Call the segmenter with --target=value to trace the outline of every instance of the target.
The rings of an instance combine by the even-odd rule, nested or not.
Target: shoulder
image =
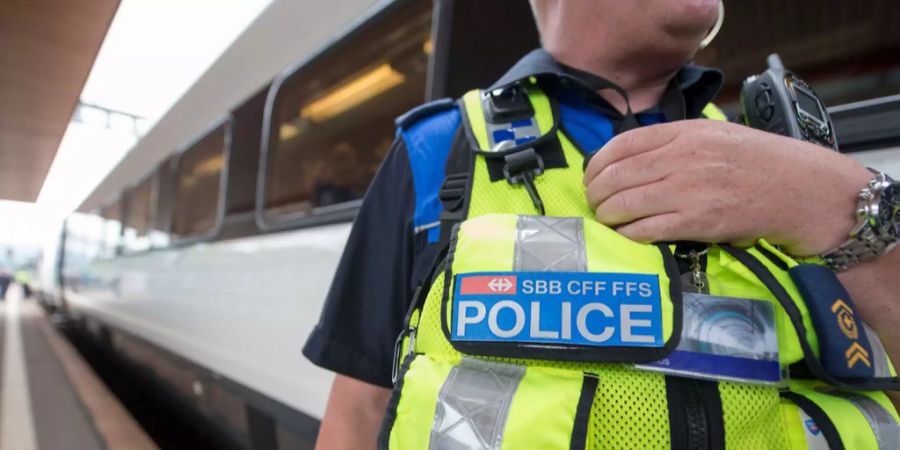
[[[442,162],[446,159],[454,135],[461,124],[460,113],[456,102],[448,97],[421,105],[398,117],[395,121],[397,128],[397,138],[402,140],[408,155],[409,162],[412,167],[414,174],[439,163],[443,166]],[[439,175],[429,170],[429,174]]]
[[[418,106],[408,111],[395,119],[395,124],[398,129],[408,128],[420,120],[430,116],[456,108],[456,102],[450,98],[442,98]]]
[[[444,178],[444,167],[456,132],[461,125],[461,115],[457,104],[453,99],[446,98],[427,103],[411,110],[396,119],[397,131],[397,139],[403,141],[410,167],[415,195],[415,208],[413,224],[417,230],[431,229],[437,221],[441,207],[438,195],[439,190]],[[434,232],[429,232],[429,239],[431,239]]]
[[[443,98],[419,106],[398,117],[395,121],[397,128],[398,137],[403,139],[411,158],[426,157],[441,150],[444,146],[449,146],[449,142],[460,125],[460,114],[456,102],[449,98]]]

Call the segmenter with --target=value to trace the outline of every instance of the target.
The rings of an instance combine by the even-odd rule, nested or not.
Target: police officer
[[[15,282],[21,286],[24,298],[28,298],[31,297],[31,282],[32,280],[31,271],[26,269],[20,269],[15,272],[14,277]]]
[[[716,21],[720,5],[717,0],[536,0],[532,2],[543,48],[527,55],[486,91],[502,90],[516,83],[531,83],[559,103],[557,119],[574,146],[590,158],[583,175],[586,199],[534,198],[534,215],[562,200],[589,204],[596,221],[639,243],[686,241],[748,245],[762,238],[790,256],[826,255],[848,250],[848,233],[857,225],[854,213],[861,188],[871,190],[873,174],[854,160],[814,145],[707,118],[716,114],[708,105],[723,84],[719,71],[687,64]],[[374,447],[392,394],[395,339],[409,322],[405,319],[419,284],[427,284],[442,244],[446,244],[446,205],[439,196],[455,134],[465,121],[456,103],[439,100],[398,119],[399,136],[369,190],[350,237],[320,321],[304,348],[304,354],[318,365],[337,372],[319,436],[318,448],[369,448]],[[888,252],[889,237],[881,236],[884,244],[863,263],[840,272],[839,279],[856,301],[856,312],[880,337],[887,354],[900,361],[900,310],[896,293],[900,291],[900,252]],[[695,445],[672,423],[664,441],[670,445]],[[640,413],[615,426],[622,428],[647,427],[653,412]],[[708,428],[732,429],[721,425],[722,408],[732,408],[726,401],[718,402],[718,417],[707,417]],[[422,415],[430,427],[436,410],[434,405],[411,413]],[[707,447],[722,446],[737,434],[705,440]],[[402,431],[388,429],[382,433],[384,447]],[[403,397],[395,393],[389,415],[403,415],[396,403]],[[553,427],[549,422],[531,427],[536,434]],[[545,157],[540,170],[555,170]],[[600,421],[591,430],[606,430]],[[552,402],[549,386],[547,408]],[[881,191],[892,185],[881,183]]]

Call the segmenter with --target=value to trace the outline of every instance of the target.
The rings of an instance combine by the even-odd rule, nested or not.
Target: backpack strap
[[[440,233],[439,244],[441,248],[448,244],[454,227],[465,219],[468,213],[468,207],[472,184],[472,170],[474,166],[475,153],[470,146],[470,142],[466,139],[464,127],[460,127],[455,134],[445,166],[445,177],[439,192],[439,196],[442,206],[440,217]]]

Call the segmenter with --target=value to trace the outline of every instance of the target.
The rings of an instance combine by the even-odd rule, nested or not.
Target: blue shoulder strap
[[[452,99],[446,98],[427,103],[410,111],[396,119],[398,137],[404,140],[412,173],[415,196],[415,210],[413,216],[413,225],[416,233],[427,232],[427,240],[430,244],[439,240],[439,223],[442,206],[438,195],[445,176],[445,166],[454,136],[461,124],[461,116],[456,104]]]

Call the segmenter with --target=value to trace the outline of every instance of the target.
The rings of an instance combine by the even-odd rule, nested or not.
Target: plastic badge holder
[[[782,382],[773,305],[766,301],[692,293],[684,293],[684,324],[680,343],[668,357],[652,363],[635,365],[640,369],[693,378],[720,380],[770,385]]]

